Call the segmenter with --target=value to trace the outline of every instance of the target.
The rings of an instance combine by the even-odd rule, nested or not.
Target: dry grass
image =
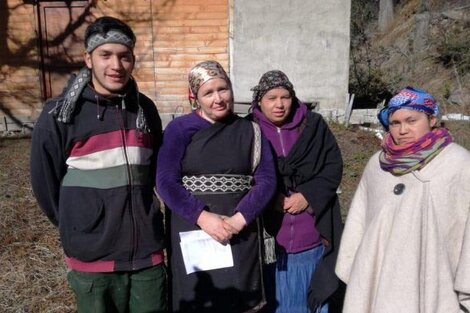
[[[66,271],[57,231],[44,216],[36,204],[30,187],[28,166],[30,139],[4,139],[0,138],[0,162],[1,166],[0,183],[0,265],[0,312],[10,313],[35,312],[75,312],[75,306],[73,296],[66,282]],[[354,127],[347,128],[338,124],[331,124],[331,128],[337,139],[341,149],[344,161],[344,171],[340,197],[343,215],[346,215],[352,196],[361,176],[364,167],[369,158],[380,146],[379,140],[370,132],[366,132]],[[470,122],[447,122],[446,126],[451,130],[457,142],[470,149]]]
[[[362,172],[368,160],[372,155],[374,153],[380,149],[380,140],[374,136],[374,133],[365,131],[353,126],[346,128],[342,125],[338,124],[331,124],[330,126],[340,147],[343,159],[343,176],[340,188],[340,193],[339,197],[343,218],[346,217],[348,209],[356,187],[358,184],[362,174]]]
[[[2,139],[0,143],[0,162],[2,170],[0,176],[0,265],[0,312],[13,312],[17,313],[26,312],[75,312],[72,295],[66,284],[66,268],[63,261],[63,256],[58,239],[58,232],[48,221],[37,206],[29,184],[29,139],[8,140]]]

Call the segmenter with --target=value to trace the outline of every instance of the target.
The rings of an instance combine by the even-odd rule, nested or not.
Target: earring
[[[198,101],[192,101],[191,104],[191,109],[194,111],[200,108],[200,105],[196,102]]]

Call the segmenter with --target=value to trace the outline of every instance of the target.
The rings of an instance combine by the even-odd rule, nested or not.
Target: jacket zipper
[[[132,269],[134,269],[135,252],[137,244],[137,228],[136,223],[133,212],[133,207],[132,184],[133,186],[132,174],[130,166],[127,148],[127,142],[125,132],[125,128],[124,121],[122,116],[122,112],[126,110],[126,105],[123,97],[121,97],[121,111],[119,111],[119,105],[116,105],[116,110],[118,114],[119,118],[120,126],[121,137],[124,155],[125,156],[127,176],[128,182],[127,186],[129,197],[129,213],[133,229],[132,230],[132,247],[131,251],[130,260],[132,264]]]
[[[294,231],[295,231],[294,227],[295,215],[289,214],[290,230],[289,247],[289,251],[291,251],[293,246],[294,236]],[[281,131],[281,128],[277,127],[276,127],[281,147],[283,157],[284,156],[286,156],[286,152],[284,143]]]
[[[277,132],[279,137],[281,148],[283,156],[286,156],[286,153],[284,144],[281,132],[281,128],[277,127],[276,128]]]

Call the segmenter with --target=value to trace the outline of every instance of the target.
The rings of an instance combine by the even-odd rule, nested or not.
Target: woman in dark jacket
[[[305,104],[298,100],[292,84],[283,72],[275,70],[265,73],[261,78],[258,85],[253,88],[252,119],[259,124],[263,134],[267,137],[277,156],[277,161],[279,178],[278,195],[264,216],[265,227],[268,233],[275,237],[275,249],[276,255],[275,272],[275,300],[271,299],[271,305],[275,308],[275,312],[328,312],[328,299],[338,287],[338,280],[334,273],[334,268],[342,227],[339,204],[336,192],[341,180],[342,172],[342,160],[340,151],[335,139],[325,122],[319,114],[309,111]]]

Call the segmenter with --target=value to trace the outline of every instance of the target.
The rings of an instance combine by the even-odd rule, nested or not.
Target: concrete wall
[[[320,111],[344,109],[348,88],[350,21],[350,0],[273,0],[267,1],[231,0],[230,71],[233,83],[236,102],[251,102],[251,94],[250,88],[256,85],[261,75],[268,70],[277,69],[284,71],[293,83],[299,98],[307,102],[318,102]]]

